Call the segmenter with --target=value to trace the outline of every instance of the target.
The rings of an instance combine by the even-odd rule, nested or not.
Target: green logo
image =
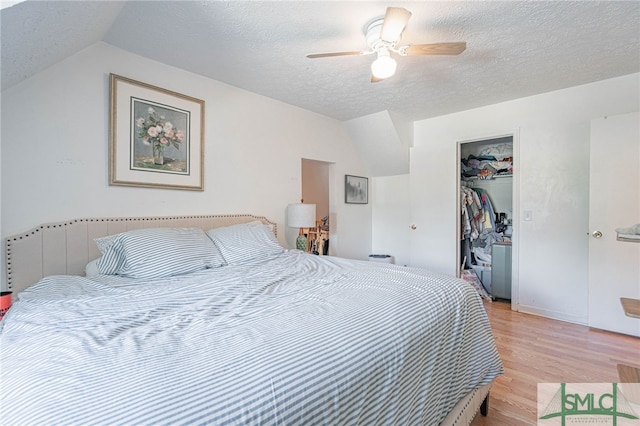
[[[573,423],[590,423],[597,417],[611,421],[614,426],[618,424],[619,419],[639,420],[639,418],[624,395],[620,390],[617,383],[607,384],[606,390],[596,384],[584,384],[574,386],[568,391],[566,383],[561,383],[559,388],[553,397],[543,410],[539,419],[544,420],[555,418],[560,418],[562,426],[565,426],[567,418],[571,418]]]

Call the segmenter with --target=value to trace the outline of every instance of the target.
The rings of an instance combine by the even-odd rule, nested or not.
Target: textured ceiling
[[[410,120],[417,120],[640,71],[640,1],[423,1],[419,2],[265,1],[28,1],[0,10],[2,90],[6,89],[91,44],[102,41],[137,54],[257,93],[341,120],[347,120],[386,110],[392,111]],[[406,43],[467,41],[467,50],[458,56],[399,57],[397,75],[380,83],[369,83],[371,56],[359,56],[306,59],[308,53],[367,49],[362,30],[372,19],[383,16],[387,6],[403,6],[413,13],[402,39]]]

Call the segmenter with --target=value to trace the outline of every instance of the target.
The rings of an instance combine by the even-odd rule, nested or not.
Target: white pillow
[[[219,267],[225,264],[224,260],[216,247],[202,230],[198,228],[150,228],[130,231],[116,235],[95,239],[96,244],[104,255],[97,261],[98,272],[102,274],[119,275],[132,278],[151,279],[188,273],[207,268]]]
[[[273,232],[272,227],[258,221],[248,223],[210,229],[207,234],[215,244],[220,251],[227,264],[232,265],[240,264],[252,260],[279,254],[285,251],[279,243]]]
[[[99,258],[91,261],[85,266],[85,276],[88,277],[92,277],[98,275],[99,275],[99,271],[97,265],[98,260],[99,262]]]

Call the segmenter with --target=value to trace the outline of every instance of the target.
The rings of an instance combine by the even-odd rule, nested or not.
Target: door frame
[[[457,276],[460,277],[460,268],[462,263],[461,254],[461,242],[460,237],[462,227],[460,213],[461,209],[460,200],[461,150],[463,144],[479,142],[507,137],[511,137],[513,146],[512,210],[513,212],[512,227],[513,231],[512,236],[512,271],[511,310],[519,311],[519,248],[520,238],[518,238],[520,215],[520,200],[519,196],[520,184],[520,129],[516,128],[513,132],[462,140],[456,142],[456,202],[456,232],[455,236],[456,246],[456,256],[455,254]]]

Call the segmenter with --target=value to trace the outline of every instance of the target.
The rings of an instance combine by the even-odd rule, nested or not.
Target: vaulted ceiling
[[[1,10],[1,83],[4,90],[98,41],[241,88],[341,120],[348,120],[388,110],[409,120],[417,120],[632,73],[640,71],[640,1],[424,1],[417,2],[339,1],[41,1],[28,0]],[[379,83],[370,83],[372,55],[307,59],[308,53],[367,49],[363,31],[373,19],[383,16],[388,6],[404,7],[413,13],[403,35],[403,44],[466,41],[468,47],[461,55],[398,57],[397,75]]]

